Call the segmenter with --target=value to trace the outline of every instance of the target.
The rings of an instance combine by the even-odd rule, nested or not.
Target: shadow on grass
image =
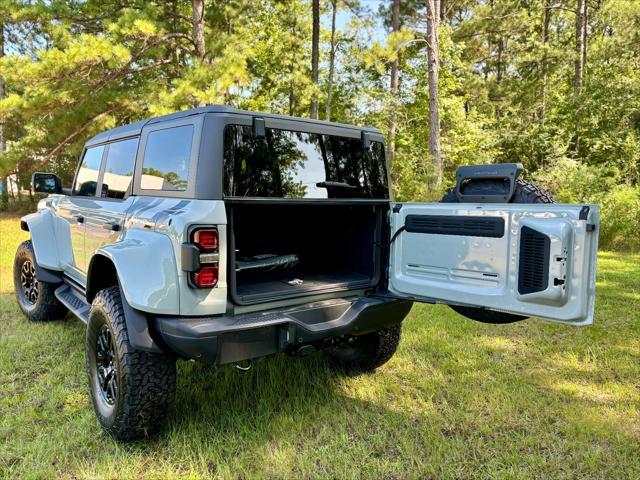
[[[184,428],[188,431],[199,430],[204,438],[221,432],[225,435],[250,435],[250,430],[266,433],[279,417],[298,425],[316,419],[326,407],[344,407],[353,400],[347,397],[341,387],[353,377],[332,370],[320,353],[302,359],[292,358],[282,355],[266,358],[256,363],[249,372],[240,372],[232,366],[225,366],[217,369],[193,362],[179,364],[179,383],[172,427]]]
[[[111,469],[115,476],[143,472],[147,464],[221,473],[238,470],[245,476],[267,471],[277,478],[283,471],[301,477],[324,471],[327,477],[339,477],[342,471],[372,477],[446,476],[446,468],[455,464],[462,476],[473,473],[478,466],[495,464],[498,470],[529,456],[533,466],[543,467],[546,460],[571,465],[552,467],[551,472],[584,468],[593,473],[601,465],[625,465],[638,438],[633,402],[637,402],[638,353],[636,313],[639,302],[628,299],[634,285],[614,271],[597,290],[603,313],[594,326],[581,329],[551,325],[534,320],[506,326],[481,325],[461,318],[443,307],[416,307],[406,322],[399,351],[391,362],[375,373],[352,378],[334,372],[320,353],[299,360],[281,355],[260,361],[246,374],[228,366],[219,369],[193,362],[179,362],[177,399],[166,427],[149,440],[120,446],[102,433],[93,417],[82,370],[83,326],[72,320],[59,324],[18,326],[16,301],[4,302],[0,313],[11,316],[19,334],[12,328],[1,330],[14,354],[4,367],[16,365],[4,392],[24,396],[24,402],[7,403],[5,412],[19,416],[34,411],[35,433],[22,448],[7,430],[0,441],[14,442],[4,460],[9,472],[21,472],[37,458],[49,465],[60,460],[60,467],[93,475],[97,465]],[[71,390],[82,397],[75,411],[59,411]],[[60,376],[74,367],[77,371],[64,385],[57,385]],[[41,364],[26,368],[35,355],[43,357],[46,369]],[[588,449],[594,444],[600,449],[594,458]],[[74,355],[58,366],[60,355]],[[23,429],[26,422],[6,423]],[[52,395],[44,393],[51,386],[57,388]],[[441,470],[429,471],[430,463]],[[29,339],[26,332],[38,332]]]
[[[342,457],[348,452],[361,462],[385,463],[395,462],[399,471],[407,472],[409,454],[398,445],[407,434],[432,437],[439,432],[436,421],[429,422],[427,417],[401,413],[386,406],[376,382],[384,377],[384,372],[353,377],[333,371],[320,353],[301,359],[290,358],[280,355],[257,362],[250,372],[240,372],[229,366],[217,369],[198,363],[180,363],[176,402],[166,427],[149,440],[137,442],[127,447],[131,453],[153,454],[159,450],[170,452],[172,458],[196,462],[206,458],[212,468],[235,469],[234,465],[253,465],[252,471],[257,472],[286,470],[295,476],[306,477],[313,471],[305,461],[323,465],[329,471],[339,467],[335,458],[320,451],[336,451]]]

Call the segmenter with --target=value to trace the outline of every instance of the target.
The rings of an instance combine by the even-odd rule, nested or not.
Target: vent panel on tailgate
[[[406,231],[412,233],[436,234],[443,235],[468,236],[500,238],[504,236],[505,223],[504,218],[497,217],[462,216],[440,215],[410,215],[406,215],[405,224]]]
[[[543,291],[547,289],[549,273],[550,245],[550,238],[546,235],[524,225],[521,230],[518,277],[518,290],[520,294],[525,294]]]

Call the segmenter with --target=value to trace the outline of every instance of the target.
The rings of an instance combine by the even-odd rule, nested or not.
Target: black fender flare
[[[91,260],[87,273],[87,280],[86,301],[90,304],[97,292],[103,288],[107,288],[108,286],[117,285],[121,292],[120,296],[128,335],[131,346],[138,350],[153,353],[162,353],[163,350],[159,344],[154,338],[152,331],[150,318],[145,312],[135,309],[128,303],[118,276],[117,268],[113,261],[108,256],[97,253]],[[103,274],[107,276],[102,282],[96,281],[96,276]],[[110,271],[104,271],[105,265],[109,265]]]

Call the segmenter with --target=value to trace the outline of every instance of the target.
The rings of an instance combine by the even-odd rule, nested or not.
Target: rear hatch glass
[[[309,198],[343,198],[388,199],[388,182],[383,143],[373,141],[366,149],[360,139],[304,132],[267,128],[265,137],[256,139],[251,126],[228,125],[224,132],[224,194],[228,197]]]

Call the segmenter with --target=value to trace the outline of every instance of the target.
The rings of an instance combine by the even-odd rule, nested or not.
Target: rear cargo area
[[[310,295],[366,288],[376,285],[380,275],[380,243],[382,228],[388,207],[386,203],[362,203],[340,204],[269,202],[256,201],[249,203],[227,203],[227,211],[230,228],[229,248],[230,254],[229,284],[233,302],[243,305]]]

